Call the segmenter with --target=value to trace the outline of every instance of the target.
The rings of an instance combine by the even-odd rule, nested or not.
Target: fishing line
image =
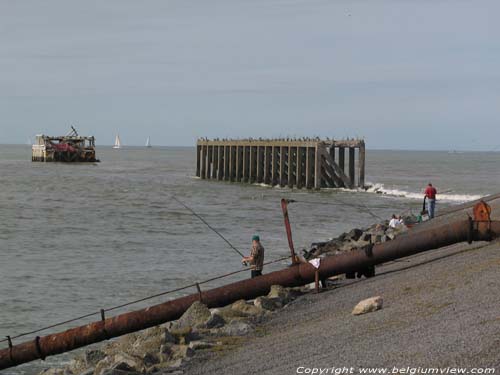
[[[171,196],[173,200],[177,202],[189,211],[196,217],[206,225],[215,233],[221,238],[236,252],[242,257],[244,257],[244,255],[234,246],[220,233],[198,214],[184,203],[178,199],[174,196]]]

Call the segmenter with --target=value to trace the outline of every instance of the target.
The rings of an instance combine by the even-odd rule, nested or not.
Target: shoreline
[[[132,375],[136,373],[154,374],[181,373],[202,373],[208,363],[214,364],[210,357],[214,354],[239,352],[252,346],[252,342],[272,335],[281,333],[278,322],[283,314],[291,314],[296,316],[301,311],[293,311],[305,304],[313,305],[321,302],[323,297],[334,298],[335,291],[346,287],[354,288],[358,285],[376,283],[377,278],[338,281],[338,276],[328,289],[319,294],[312,294],[305,288],[284,291],[277,289],[267,299],[259,297],[259,302],[251,301],[239,301],[220,309],[211,309],[208,316],[212,319],[216,315],[224,318],[225,322],[219,327],[203,327],[204,321],[199,330],[189,330],[183,333],[174,331],[174,338],[164,342],[169,333],[182,318],[178,321],[122,337],[110,343],[100,344],[98,350],[91,350],[90,356],[100,360],[94,363],[87,352],[64,370],[49,369],[41,374],[48,375],[64,375],[73,374],[98,375],[119,374],[115,371],[128,371],[122,373]],[[437,254],[444,251],[440,249],[380,265],[377,269],[390,269],[380,275],[393,272],[397,273],[408,268],[404,265],[422,257],[432,263]],[[447,219],[463,212],[456,209],[449,213],[444,213],[432,221],[418,225],[423,229],[428,225]],[[152,352],[139,350],[142,354],[137,357],[130,353],[130,349],[148,345],[149,340],[155,342]],[[163,362],[152,358],[152,353],[162,352],[161,347],[167,344],[171,347]],[[468,245],[458,244],[450,247],[458,256],[467,249]],[[496,245],[472,244],[474,249],[495,247]],[[493,196],[486,199],[494,202],[500,211],[497,197]],[[108,350],[110,346],[119,347],[121,352],[117,353]],[[493,215],[500,216],[493,207]],[[149,369],[142,365],[149,361]],[[469,209],[471,202],[463,208]],[[439,257],[434,261],[441,261]],[[208,319],[205,311],[205,320]],[[223,371],[218,367],[217,371]],[[113,360],[109,359],[112,354]]]

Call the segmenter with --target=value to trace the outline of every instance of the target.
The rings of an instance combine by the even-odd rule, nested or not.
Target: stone
[[[218,328],[223,327],[226,323],[225,319],[220,315],[217,313],[212,313],[211,317],[208,320],[205,325],[207,329]]]
[[[96,368],[90,368],[86,370],[78,374],[81,375],[94,375],[95,369]]]
[[[115,369],[127,371],[142,371],[144,367],[142,363],[139,359],[129,355],[125,353],[119,353],[114,356],[113,361],[112,369]]]
[[[249,315],[238,310],[232,309],[231,306],[228,306],[223,308],[215,309],[212,311],[212,315],[216,314],[223,318],[226,323],[235,320],[240,320],[243,318],[247,318],[248,316]]]
[[[180,319],[173,323],[172,327],[172,331],[178,329],[182,329],[187,327],[196,328],[203,328],[208,320],[211,316],[211,313],[207,306],[202,303],[196,300],[181,317]]]
[[[173,354],[173,349],[172,351],[173,345],[171,344],[163,344],[162,346],[161,344],[160,350],[158,355],[158,359],[159,359],[161,363],[169,361],[172,358]]]
[[[243,314],[250,315],[257,315],[261,313],[262,313],[262,309],[261,309],[256,306],[252,304],[247,303],[246,301],[242,299],[235,302],[231,305],[231,309],[234,310],[242,312]]]
[[[279,300],[261,296],[261,297],[256,298],[254,301],[254,305],[264,310],[274,311],[282,307],[282,304]]]
[[[104,375],[140,375],[140,373],[135,371],[131,371],[118,369],[107,369],[101,374]]]
[[[172,358],[175,359],[181,359],[189,357],[192,357],[195,353],[195,352],[192,348],[187,345],[177,345],[172,348]]]
[[[253,325],[252,327],[249,323],[238,321],[233,321],[221,329],[221,333],[228,336],[244,336],[248,334],[252,331],[253,331]]]
[[[94,366],[100,361],[106,357],[106,354],[102,351],[98,349],[89,349],[91,350],[86,350],[84,356],[84,361],[87,366]]]
[[[272,285],[270,291],[267,296],[269,298],[278,300],[284,305],[290,302],[294,299],[294,297],[289,289],[285,288],[280,285]]]
[[[94,374],[97,375],[103,375],[104,371],[109,370],[113,363],[111,357],[107,356],[96,364]]]
[[[165,330],[162,339],[162,344],[166,344],[168,343],[173,344],[177,343],[176,339],[169,330]]]
[[[360,238],[363,233],[364,232],[360,229],[356,228],[348,232],[347,237],[354,241],[356,241]]]
[[[355,306],[352,312],[353,315],[359,315],[367,313],[376,311],[383,308],[383,298],[379,296],[375,296],[377,297],[372,297],[361,301]]]
[[[360,236],[359,240],[366,242],[370,242],[371,240],[371,233],[366,232],[364,233]]]
[[[189,348],[190,348],[196,351],[197,350],[209,349],[210,348],[214,346],[212,343],[203,341],[193,341],[189,344]]]
[[[152,353],[146,353],[142,356],[142,360],[143,364],[147,367],[150,367],[156,364],[160,363],[160,357]]]
[[[41,372],[39,375],[64,375],[64,370],[62,369],[54,368],[50,368]]]
[[[186,327],[178,329],[173,329],[169,332],[174,336],[175,340],[175,343],[180,344],[187,344],[191,341],[196,340],[200,338],[200,334],[197,332],[193,331],[193,329],[189,326]]]

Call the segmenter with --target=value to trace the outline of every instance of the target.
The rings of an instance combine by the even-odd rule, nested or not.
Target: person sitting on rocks
[[[400,221],[399,220],[396,216],[397,215],[393,214],[391,219],[389,223],[389,227],[392,228],[396,228],[400,225]]]
[[[264,248],[260,242],[260,238],[257,234],[252,237],[252,246],[250,256],[242,258],[242,263],[246,264],[247,263],[251,264],[251,278],[253,278],[262,275],[262,272],[264,260]]]

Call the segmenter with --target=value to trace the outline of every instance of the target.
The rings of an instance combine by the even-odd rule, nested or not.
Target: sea
[[[99,319],[99,309],[119,305],[234,271],[242,270],[241,256],[204,223],[174,199],[178,199],[200,216],[243,254],[249,253],[252,235],[258,234],[264,246],[267,261],[286,256],[289,252],[280,204],[280,198],[295,199],[288,207],[296,250],[308,249],[313,242],[325,241],[353,228],[365,227],[396,214],[418,213],[422,206],[424,187],[431,181],[438,191],[437,212],[448,207],[498,192],[500,152],[475,152],[367,150],[366,179],[370,187],[366,190],[331,189],[314,191],[204,180],[195,177],[196,157],[195,147],[128,147],[118,150],[103,146],[96,148],[100,164],[31,163],[30,145],[0,145],[0,341],[8,335],[12,337],[95,311],[95,316],[14,339],[14,344]],[[2,374],[37,374],[41,369],[68,362],[75,353],[62,355],[4,370]],[[145,301],[113,311],[111,315],[142,308],[196,291],[192,288]],[[248,271],[201,286],[208,288],[249,277]],[[286,267],[287,262],[279,262],[263,269],[268,272]],[[8,344],[2,341],[0,349]]]

